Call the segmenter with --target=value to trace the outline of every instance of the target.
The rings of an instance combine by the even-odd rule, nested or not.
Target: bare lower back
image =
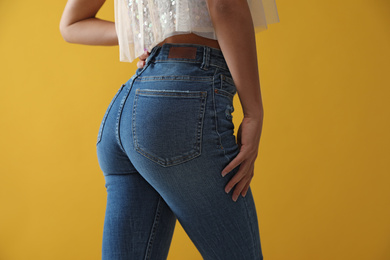
[[[161,42],[157,45],[161,46],[165,43],[189,43],[194,44],[205,45],[214,48],[220,49],[220,47],[217,40],[210,39],[202,37],[192,33],[187,34],[175,35],[167,38],[162,42]]]

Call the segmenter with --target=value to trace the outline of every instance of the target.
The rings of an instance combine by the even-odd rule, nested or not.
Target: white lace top
[[[192,32],[200,36],[217,40],[209,14],[206,0],[114,0],[115,8],[115,25],[119,43],[120,61],[127,62],[131,62],[143,53],[146,48],[149,52],[156,45],[169,36],[188,33]],[[249,5],[256,33],[267,29],[267,24],[278,23],[279,19],[275,0],[248,0]]]

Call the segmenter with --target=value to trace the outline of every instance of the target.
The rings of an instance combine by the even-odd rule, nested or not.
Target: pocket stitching
[[[222,89],[216,89],[215,93],[218,95],[226,97],[231,101],[233,101],[234,95],[229,92],[226,91]]]
[[[237,91],[234,83],[233,79],[222,74],[220,76],[220,86],[221,87],[217,88],[216,94],[219,94],[223,96],[227,97],[232,101]],[[235,90],[234,93],[231,93],[225,90],[224,89],[224,85],[229,85],[233,87],[234,87]]]
[[[134,149],[140,154],[164,167],[176,165],[190,160],[197,157],[201,154],[201,139],[203,130],[203,126],[205,107],[206,103],[207,91],[190,91],[168,90],[164,90],[142,89],[136,89],[136,91],[133,105],[132,122],[132,128],[134,144]],[[139,97],[143,95],[146,96],[153,96],[191,98],[197,97],[200,98],[200,109],[198,118],[197,135],[195,146],[193,147],[191,151],[185,153],[174,157],[172,157],[176,159],[169,158],[165,159],[160,157],[157,155],[153,155],[144,150],[139,146],[139,142],[136,133],[136,110],[138,102]]]

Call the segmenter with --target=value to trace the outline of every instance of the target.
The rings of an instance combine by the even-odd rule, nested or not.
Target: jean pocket
[[[102,138],[102,134],[103,130],[108,114],[110,111],[113,104],[117,98],[119,94],[125,85],[126,84],[122,84],[122,85],[114,96],[105,112],[104,116],[101,122],[98,134],[97,139],[96,145],[99,144]]]
[[[190,91],[168,90],[137,89],[135,94],[132,118],[132,126],[134,145],[135,150],[147,158],[162,166],[166,167],[179,164],[193,159],[201,154],[202,133],[207,91]]]
[[[219,82],[220,82],[216,87],[217,91],[215,92],[220,95],[224,96],[232,101],[237,91],[235,84],[232,78],[223,74],[220,74],[220,78]]]

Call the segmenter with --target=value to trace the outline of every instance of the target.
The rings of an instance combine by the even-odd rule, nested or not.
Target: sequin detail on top
[[[120,56],[120,61],[127,62],[131,62],[143,53],[146,48],[149,52],[156,45],[168,37],[179,34],[194,33],[200,36],[216,40],[217,38],[209,14],[206,0],[115,0],[115,23],[119,46]],[[267,24],[276,23],[279,21],[275,0],[248,0],[256,32],[267,29]]]

